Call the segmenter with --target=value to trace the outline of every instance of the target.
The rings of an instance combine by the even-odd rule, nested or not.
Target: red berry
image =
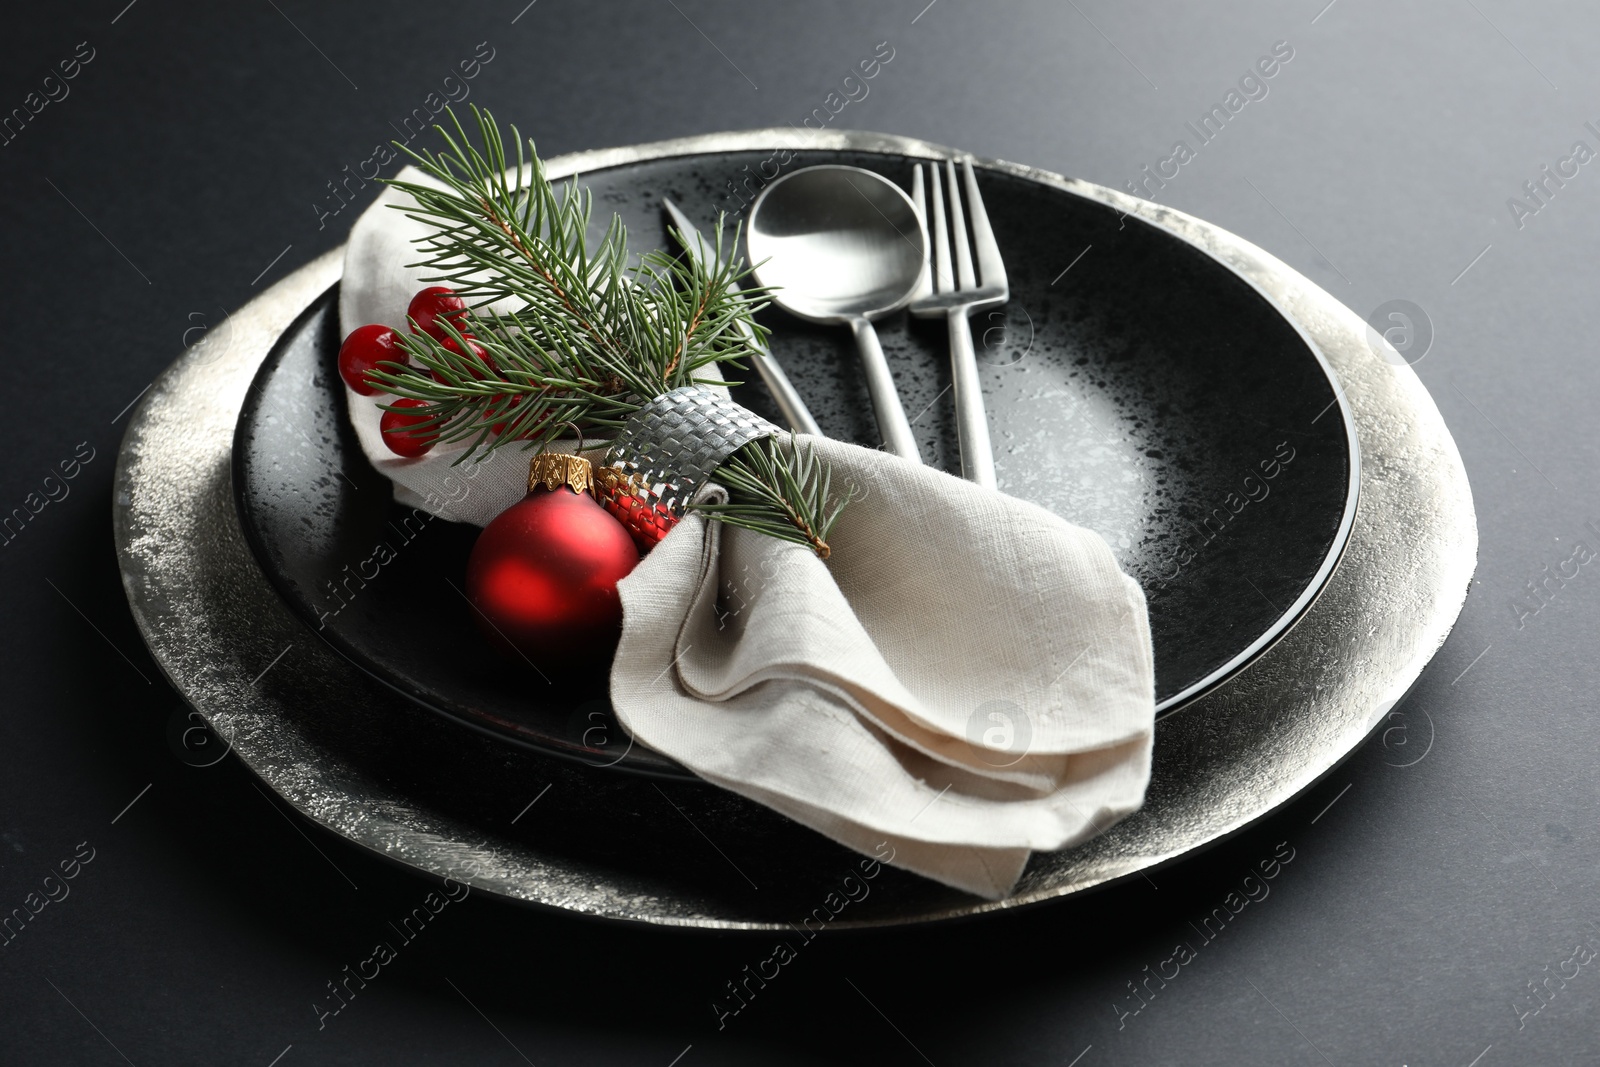
[[[475,342],[471,334],[463,335],[467,342],[468,349],[484,367],[489,372],[497,375],[498,371],[492,359],[486,350]],[[462,349],[453,338],[447,338],[440,341],[441,347],[457,355],[462,355]],[[472,375],[480,380],[486,376],[484,372],[474,369]]]
[[[434,430],[420,431],[411,428],[427,421],[427,416],[407,415],[395,410],[388,410],[381,416],[380,429],[386,446],[397,455],[408,458],[413,458],[426,454],[434,445],[438,434]],[[427,406],[426,402],[411,398],[396,400],[395,408],[422,408]]]
[[[485,415],[486,419],[496,419],[500,420],[492,423],[491,430],[496,437],[502,436],[509,421],[515,417],[516,411],[521,402],[521,397],[511,399],[503,413],[506,417],[501,419],[502,412],[492,403],[486,410]]]
[[[368,379],[367,374],[383,362],[407,364],[407,354],[399,344],[399,335],[391,328],[380,325],[366,325],[357,328],[346,338],[339,351],[338,364],[340,375],[349,388],[361,395],[368,396],[385,390],[381,385]]]
[[[460,333],[466,329],[467,304],[448,287],[434,286],[422,290],[413,297],[408,306],[407,314],[412,323],[412,331],[428,334],[438,340],[445,341],[450,336],[442,321],[447,319]]]
[[[496,437],[503,436],[507,427],[518,416],[518,410],[524,402],[529,402],[530,398],[525,395],[514,395],[501,407],[498,401],[489,405],[485,412],[485,420],[492,420],[491,431]],[[533,425],[518,436],[522,439],[531,439],[535,434],[538,426],[542,424],[548,416],[548,410],[533,421]]]

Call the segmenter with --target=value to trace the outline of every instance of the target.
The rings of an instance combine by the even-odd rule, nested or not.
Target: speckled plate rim
[[[1355,452],[1342,553],[1329,553],[1326,581],[1308,590],[1298,618],[1252,653],[1252,661],[1165,719],[1157,735],[1154,772],[1143,810],[1073,850],[1037,854],[1014,895],[888,921],[895,924],[953,918],[1036,903],[1128,878],[1218,841],[1293,799],[1350,754],[1409,689],[1449,632],[1464,600],[1476,559],[1476,523],[1464,467],[1441,416],[1413,371],[1391,352],[1375,352],[1360,317],[1287,265],[1233,234],[1178,211],[1090,184],[1004,161],[973,161],[1097,201],[1185,240],[1247,281],[1294,326],[1329,371]],[[119,562],[134,618],[168,680],[223,733],[246,766],[296,809],[336,834],[406,865],[504,897],[593,915],[669,925],[732,929],[783,929],[782,923],[721,918],[678,898],[607,885],[568,857],[541,855],[534,843],[506,840],[416,804],[319,745],[292,722],[288,705],[323,699],[340,672],[358,670],[324,647],[311,652],[302,691],[263,692],[250,684],[249,670],[305,631],[261,575],[239,529],[229,477],[234,425],[253,374],[285,327],[339,277],[343,249],[334,249],[279,282],[179,359],[153,384],[130,421],[117,462],[113,515]],[[939,145],[890,135],[841,131],[806,136],[771,128],[579,153],[548,161],[552,177],[683,154],[808,149],[875,152],[925,158],[963,157]]]

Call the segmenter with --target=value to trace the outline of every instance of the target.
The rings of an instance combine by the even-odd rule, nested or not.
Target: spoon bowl
[[[914,293],[927,254],[922,228],[912,200],[897,186],[873,172],[848,166],[828,165],[803,169],[782,177],[765,188],[752,207],[748,235],[749,253],[761,285],[779,287],[772,300],[792,314],[815,322],[844,323],[855,317],[875,318],[904,306]]]
[[[874,172],[850,166],[824,165],[797,170],[766,186],[752,205],[746,242],[758,284],[772,288],[771,301],[797,317],[822,324],[848,324],[854,332],[885,445],[895,454],[920,463],[919,453],[871,321],[906,306],[916,293],[927,263],[927,239],[916,204],[899,187]]]

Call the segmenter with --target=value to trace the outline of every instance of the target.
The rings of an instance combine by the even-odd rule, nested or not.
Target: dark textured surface
[[[1018,321],[1010,337],[980,327],[983,375],[1002,488],[1100,533],[1147,592],[1156,655],[1158,703],[1192,691],[1285,620],[1341,546],[1351,467],[1346,429],[1325,371],[1292,325],[1239,277],[1186,242],[1096,203],[1010,175],[986,173],[986,198],[1012,281],[1013,301],[995,316]],[[600,676],[553,694],[543,677],[564,677],[559,662],[510,663],[482,644],[459,589],[475,530],[455,524],[410,522],[365,459],[344,419],[345,398],[336,373],[336,304],[331,294],[284,336],[247,397],[235,452],[236,486],[248,536],[271,576],[303,618],[340,651],[412,699],[513,740],[612,763],[583,744],[588,710],[606,696]],[[875,446],[875,423],[847,330],[812,327],[773,310],[772,353],[790,372],[827,433]],[[700,203],[709,225],[716,177],[759,165],[762,154],[731,153],[642,163],[584,175],[598,203],[623,215],[639,251],[665,244],[660,197]],[[958,468],[944,330],[923,330],[902,313],[881,323],[880,333],[930,463]],[[841,161],[903,178],[912,163],[896,156],[798,152],[792,166]],[[395,546],[396,559],[353,593],[348,611],[331,594],[381,542]],[[1053,249],[1099,245],[1096,268],[1053,286]],[[755,384],[737,391],[756,411],[779,418],[764,390]],[[656,771],[664,764],[652,754],[633,749],[616,766]],[[437,598],[426,625],[418,625],[413,605],[419,592]]]
[[[1600,21],[1586,4],[1230,4],[1225,7],[1038,3],[873,5],[586,4],[486,5],[164,5],[145,0],[13,16],[1,43],[3,108],[13,108],[86,38],[96,57],[0,154],[6,307],[13,313],[4,507],[18,507],[84,441],[95,458],[4,547],[6,713],[0,720],[0,907],[15,908],[85,839],[96,857],[0,956],[7,1013],[0,1063],[166,1063],[618,1063],[710,1063],[1172,1063],[1501,1064],[1587,1062],[1599,1052],[1600,984],[1573,947],[1590,937],[1600,861],[1593,776],[1596,601],[1589,567],[1554,578],[1595,519],[1593,260],[1600,200],[1588,165],[1518,227],[1505,202],[1587,133],[1600,91],[1590,58]],[[1096,898],[945,931],[817,938],[720,1031],[708,1003],[772,952],[768,942],[609,928],[473,900],[451,908],[321,1031],[311,1007],[426,891],[413,877],[291,827],[229,761],[201,770],[175,759],[166,738],[178,710],[137,643],[110,553],[106,498],[122,410],[201,328],[338,239],[349,208],[319,229],[314,204],[485,38],[497,51],[470,89],[556,152],[720,129],[800,122],[883,39],[896,57],[834,124],[902,132],[1119,186],[1158,159],[1278,39],[1292,41],[1296,56],[1161,193],[1162,200],[1224,225],[1279,255],[1365,315],[1394,298],[1424,306],[1437,341],[1417,368],[1449,420],[1474,478],[1483,561],[1460,625],[1391,727],[1302,803],[1204,858]],[[1283,840],[1295,858],[1210,942],[1193,931]],[[1162,969],[1183,936],[1200,950],[1142,1009],[1125,984]]]

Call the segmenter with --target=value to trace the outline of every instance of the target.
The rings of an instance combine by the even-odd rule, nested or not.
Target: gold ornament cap
[[[531,458],[527,485],[529,493],[540,487],[552,491],[564,485],[581,494],[592,492],[592,466],[590,461],[578,455],[561,453],[541,453]]]

